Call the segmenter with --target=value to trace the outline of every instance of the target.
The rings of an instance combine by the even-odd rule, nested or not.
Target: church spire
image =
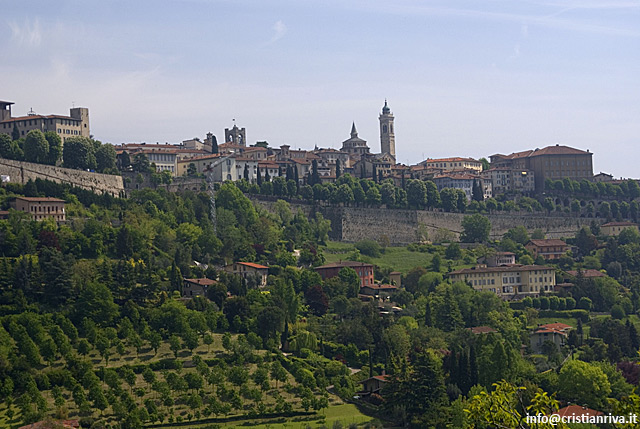
[[[353,138],[358,137],[358,133],[356,129],[355,122],[352,123],[351,136]]]

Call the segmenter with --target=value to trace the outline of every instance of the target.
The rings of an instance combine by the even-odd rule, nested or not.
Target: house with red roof
[[[196,296],[202,296],[206,297],[208,288],[213,285],[217,283],[216,281],[211,279],[205,278],[197,278],[189,279],[185,278],[183,281],[182,298],[192,298]]]
[[[541,256],[546,260],[553,260],[558,259],[564,255],[570,248],[563,240],[557,239],[531,239],[525,246],[525,248],[533,253],[535,257]]]
[[[595,410],[585,407],[577,405],[569,405],[560,409],[556,412],[552,413],[552,415],[558,415],[562,417],[570,417],[574,416],[578,418],[583,416],[588,417],[595,417],[604,415],[604,413],[600,411]]]
[[[538,326],[534,332],[530,336],[530,342],[532,351],[539,353],[542,351],[544,343],[549,342],[553,343],[559,348],[565,345],[568,337],[568,333],[572,328],[572,326],[566,324],[555,322],[557,323],[552,323]]]
[[[601,225],[600,231],[602,235],[607,236],[617,236],[625,229],[632,228],[638,231],[638,225],[631,222],[622,221],[620,222],[609,222]]]
[[[236,262],[222,268],[223,271],[233,274],[238,275],[246,280],[256,280],[258,287],[262,288],[266,287],[269,267],[260,264],[249,262]]]
[[[338,261],[320,266],[315,268],[315,271],[319,273],[323,280],[337,276],[342,269],[346,267],[352,268],[358,275],[361,282],[360,286],[363,287],[375,284],[374,283],[374,265],[366,263],[354,261]]]
[[[382,389],[389,381],[389,375],[376,375],[361,382],[363,386],[363,393],[370,395],[374,393],[379,394]]]

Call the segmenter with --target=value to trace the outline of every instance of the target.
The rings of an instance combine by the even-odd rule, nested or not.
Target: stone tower
[[[231,142],[236,145],[246,146],[246,133],[245,128],[239,128],[234,124],[232,129],[225,128],[225,142]]]
[[[381,154],[388,153],[395,158],[396,157],[395,146],[394,121],[394,117],[387,104],[387,100],[385,98],[385,104],[379,117],[380,125]]]
[[[87,108],[80,107],[76,108],[75,107],[70,109],[70,117],[81,121],[81,135],[85,137],[90,137],[89,110]]]

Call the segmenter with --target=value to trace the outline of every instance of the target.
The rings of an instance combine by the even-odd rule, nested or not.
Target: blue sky
[[[0,99],[14,101],[13,115],[23,115],[31,108],[41,114],[64,114],[72,104],[89,107],[93,135],[104,142],[176,142],[213,132],[220,141],[233,120],[246,130],[249,143],[265,139],[274,147],[285,143],[298,148],[337,147],[348,138],[352,120],[373,151],[379,151],[378,115],[386,97],[396,118],[396,145],[399,162],[416,163],[427,157],[464,156],[480,157],[561,143],[594,152],[594,170],[607,172],[619,177],[640,177],[637,165],[640,152],[640,1],[565,0],[507,1],[296,0],[292,1],[209,0],[173,1],[60,1],[4,2],[0,19]]]

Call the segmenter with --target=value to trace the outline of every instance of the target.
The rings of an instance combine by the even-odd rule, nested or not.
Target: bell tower
[[[395,148],[394,119],[394,117],[387,104],[387,100],[385,98],[385,103],[382,109],[382,112],[379,117],[380,125],[380,131],[381,153],[385,153],[389,154],[395,158],[396,157]]]

